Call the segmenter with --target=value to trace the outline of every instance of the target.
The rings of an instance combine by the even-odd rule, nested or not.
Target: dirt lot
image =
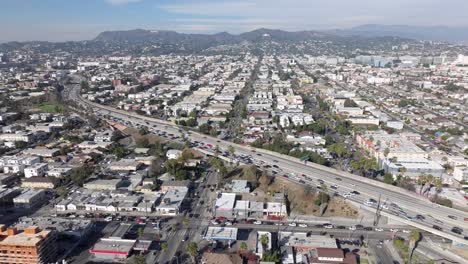
[[[241,173],[232,178],[237,179],[243,179],[257,183],[255,190],[250,194],[243,196],[243,199],[254,201],[262,201],[264,202],[273,201],[273,194],[284,192],[287,196],[290,204],[289,207],[291,212],[296,214],[320,216],[319,207],[314,202],[319,192],[311,188],[307,188],[302,185],[296,184],[279,177],[274,178],[258,173],[256,178],[250,173]],[[336,216],[345,217],[356,218],[360,215],[358,209],[348,203],[340,197],[332,197],[325,212],[322,216],[327,217],[332,217]]]

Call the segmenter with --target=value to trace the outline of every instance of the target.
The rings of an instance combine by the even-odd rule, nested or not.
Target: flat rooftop
[[[204,237],[205,239],[210,240],[237,240],[237,238],[238,228],[232,227],[208,227],[208,228]]]
[[[128,255],[133,248],[136,242],[135,240],[119,239],[111,239],[101,238],[94,246],[90,251],[92,253],[97,254]]]

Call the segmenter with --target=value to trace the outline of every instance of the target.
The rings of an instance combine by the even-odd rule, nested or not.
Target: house
[[[119,179],[115,179],[105,180],[99,179],[84,184],[83,188],[94,190],[116,190],[124,184],[123,180]]]
[[[333,248],[316,248],[310,252],[311,255],[308,259],[310,264],[320,264],[325,263],[330,264],[334,263],[341,264],[357,264],[357,258],[355,254],[351,252],[344,253],[343,249]]]
[[[164,193],[168,192],[169,190],[176,189],[183,189],[188,191],[189,188],[191,184],[192,183],[188,180],[182,180],[180,181],[165,181],[161,184],[161,188],[160,191]]]

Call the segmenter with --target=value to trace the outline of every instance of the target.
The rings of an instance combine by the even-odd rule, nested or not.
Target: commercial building
[[[55,178],[41,177],[33,177],[31,178],[27,178],[22,181],[21,187],[25,188],[40,189],[51,189],[55,188],[57,182]]]
[[[407,158],[403,159],[397,159],[395,162],[390,159],[384,159],[382,163],[382,168],[387,172],[395,176],[399,174],[412,178],[416,178],[422,175],[431,175],[435,177],[441,177],[445,170],[440,164],[434,161],[423,158]]]
[[[14,206],[20,208],[32,209],[42,204],[46,199],[45,191],[41,189],[29,189],[24,192],[18,196],[13,199]]]
[[[117,171],[135,171],[139,169],[141,167],[142,163],[133,159],[124,159],[111,163],[111,165],[109,167],[110,170]]]
[[[23,230],[19,230],[16,228],[12,228],[6,229],[5,225],[0,225],[0,263],[4,264],[19,263],[29,263],[33,264],[42,263],[51,263],[55,262],[57,257],[56,231],[42,230],[35,226],[28,227]]]
[[[94,256],[94,257],[98,259],[113,260],[121,261],[126,259],[131,253],[136,242],[136,240],[123,239],[105,238],[101,238],[94,246],[90,251]]]
[[[157,206],[156,207],[156,212],[157,212],[164,215],[178,215],[181,210],[182,204],[186,196],[188,191],[187,188],[174,188],[176,189],[171,189],[166,192],[162,198],[161,203]]]
[[[99,179],[84,184],[83,187],[87,189],[94,190],[116,190],[123,185],[123,181],[120,179],[111,179],[107,180]]]

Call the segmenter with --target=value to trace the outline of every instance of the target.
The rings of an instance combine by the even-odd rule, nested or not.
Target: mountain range
[[[427,40],[449,42],[456,43],[461,42],[468,43],[468,27],[431,26],[419,26],[397,25],[388,25],[368,24],[346,29],[341,29],[329,31],[327,32],[345,36],[354,35],[372,37],[391,36],[414,39],[417,40]]]
[[[292,41],[316,39],[351,37],[363,37],[367,38],[384,37],[397,37],[418,40],[426,40],[452,42],[452,43],[461,42],[468,43],[468,27],[427,26],[387,25],[368,24],[346,29],[340,29],[321,31],[314,30],[292,32],[281,30],[263,28],[235,35],[225,32],[213,34],[189,34],[166,30],[154,31],[140,29],[123,31],[108,31],[100,33],[94,40],[97,41],[122,41],[133,42],[160,41],[172,44],[195,41],[206,44],[210,43],[219,45],[239,42],[244,40],[251,41],[255,41],[267,38],[278,41]]]

